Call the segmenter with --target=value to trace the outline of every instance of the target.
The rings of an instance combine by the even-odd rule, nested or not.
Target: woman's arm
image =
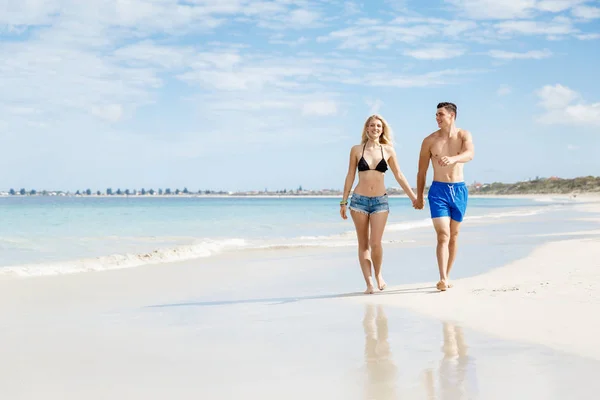
[[[353,185],[356,174],[357,162],[355,152],[355,147],[353,146],[350,152],[350,157],[348,171],[345,180],[342,198],[343,202],[347,201],[348,198]]]
[[[402,188],[406,194],[413,202],[416,201],[417,197],[413,191],[407,180],[400,169],[397,159],[395,149],[389,145],[387,149],[390,155],[388,162],[396,180]]]

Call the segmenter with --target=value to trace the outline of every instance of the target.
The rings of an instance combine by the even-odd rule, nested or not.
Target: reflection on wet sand
[[[365,336],[365,360],[367,372],[367,381],[365,387],[365,399],[381,400],[396,399],[396,376],[397,368],[394,363],[388,340],[388,320],[381,305],[376,306],[371,304],[366,305],[365,314],[363,321],[363,325]]]
[[[425,371],[425,381],[428,400],[439,399],[455,400],[472,399],[477,398],[476,381],[474,360],[468,356],[464,336],[461,328],[449,322],[443,322],[443,329],[444,343],[442,348],[443,356],[438,371],[438,387],[439,395],[436,396],[436,381],[434,369],[429,369]]]

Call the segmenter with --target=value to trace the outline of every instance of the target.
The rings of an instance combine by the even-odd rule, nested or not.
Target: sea
[[[209,257],[224,253],[261,249],[270,250],[292,248],[356,246],[352,219],[343,220],[339,213],[339,198],[293,196],[271,197],[213,197],[207,196],[165,197],[135,196],[127,197],[7,196],[0,199],[0,275],[13,275],[25,277],[74,273],[136,267],[149,264],[166,263]],[[488,198],[471,196],[466,221],[481,223],[539,214],[564,205],[565,199]],[[390,211],[386,232],[412,231],[431,227],[427,206],[424,210],[414,210],[408,198],[391,196]]]

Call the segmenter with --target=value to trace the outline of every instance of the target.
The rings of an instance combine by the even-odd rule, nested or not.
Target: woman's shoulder
[[[389,144],[384,144],[382,145],[384,150],[385,151],[391,154],[395,154],[395,149],[393,145],[388,143]]]
[[[355,152],[360,151],[362,150],[363,144],[356,144],[351,147],[351,152]]]

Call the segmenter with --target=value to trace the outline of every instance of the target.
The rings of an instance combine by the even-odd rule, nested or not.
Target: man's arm
[[[474,146],[471,133],[467,131],[461,130],[463,136],[462,137],[463,142],[461,151],[458,155],[454,156],[445,156],[440,158],[439,163],[442,166],[446,166],[453,165],[457,163],[465,163],[471,161],[474,157]]]
[[[427,137],[422,142],[419,158],[417,180],[417,201],[421,203],[423,202],[424,190],[426,182],[427,171],[429,166],[430,158],[431,160],[430,145]]]
[[[463,130],[463,144],[461,153],[455,156],[451,157],[455,163],[465,163],[471,161],[474,157],[474,145],[471,133]]]

